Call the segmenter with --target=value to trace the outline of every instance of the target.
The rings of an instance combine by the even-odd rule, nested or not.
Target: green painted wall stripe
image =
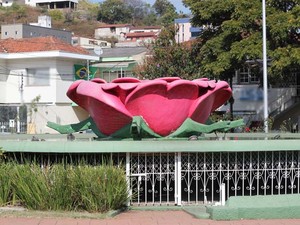
[[[225,206],[207,206],[207,213],[210,214],[210,218],[216,220],[229,220],[252,219],[269,219],[300,218],[300,194],[284,194],[282,195],[253,196],[242,196],[230,197],[227,201]]]
[[[122,62],[127,61],[132,61],[133,59],[131,56],[129,57],[109,57],[103,58],[102,57],[101,62],[117,62],[124,61]]]
[[[169,140],[156,141],[152,140],[140,141],[125,140],[121,141],[56,141],[47,141],[33,142],[28,140],[26,141],[0,140],[0,146],[4,151],[11,152],[38,152],[61,153],[87,153],[130,152],[134,153],[135,152],[235,152],[258,151],[295,151],[300,150],[300,140],[234,140],[212,141],[204,141],[202,140],[198,141],[176,140],[169,141]]]

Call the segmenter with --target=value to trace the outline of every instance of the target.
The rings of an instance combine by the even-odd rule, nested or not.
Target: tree
[[[155,25],[159,23],[157,23],[157,20],[158,22],[157,17],[155,13],[154,10],[150,10],[148,14],[144,16],[143,21],[142,19],[142,24],[143,24],[147,26]]]
[[[90,2],[89,0],[80,0],[82,1],[78,1],[78,5],[77,12],[81,18],[83,18],[87,20],[96,20],[98,15],[99,8],[99,4]]]
[[[128,7],[122,0],[107,0],[101,3],[100,4],[100,8],[98,13],[98,17],[97,19],[102,22],[111,24],[116,23],[130,23],[132,18],[130,9]]]
[[[132,24],[135,25],[139,25],[143,24],[143,22],[144,18],[148,16],[151,11],[151,6],[143,1],[141,0],[124,0],[124,2],[128,8],[132,17]]]
[[[143,64],[137,67],[135,73],[138,77],[146,79],[152,79],[160,77],[180,77],[186,79],[193,79],[199,77],[199,63],[197,63],[195,55],[198,51],[197,45],[192,42],[181,44],[175,43],[175,36],[176,30],[174,25],[164,28],[163,28],[157,40],[153,44],[149,46],[150,56],[145,59]]]
[[[174,23],[174,20],[177,16],[176,9],[172,3],[171,3],[167,0],[156,0],[153,6],[153,7],[155,10],[158,17],[158,23],[162,25],[166,26],[170,24]]]
[[[195,26],[206,26],[199,38],[200,50],[197,56],[202,65],[201,75],[206,76],[227,77],[233,75],[234,70],[240,68],[251,60],[260,64],[262,57],[262,7],[261,0],[255,0],[251,1],[245,0],[212,0],[208,1],[198,0],[184,0],[184,4],[188,6],[193,14],[192,23]],[[300,68],[300,29],[300,4],[299,0],[267,0],[266,15],[267,13],[267,34],[268,56],[271,60],[269,71],[269,75],[278,78],[282,78],[291,67],[296,67]]]
[[[165,14],[168,10],[172,10],[175,11],[175,9],[174,5],[167,0],[156,0],[153,6],[153,7],[158,15],[161,16]]]

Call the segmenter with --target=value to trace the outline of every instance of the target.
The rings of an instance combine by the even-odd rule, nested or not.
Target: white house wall
[[[112,32],[111,28],[99,28],[95,29],[95,38],[108,37],[115,37],[119,39],[120,40],[124,39],[124,34],[129,33],[129,27],[116,27],[114,32]]]
[[[56,82],[56,103],[67,103],[71,104],[73,102],[67,97],[66,93],[70,86],[74,81],[74,72],[75,74],[74,67],[74,61],[72,61],[65,59],[61,59],[56,62],[57,74],[55,82]]]
[[[41,96],[40,103],[51,103],[55,102],[56,97],[55,95],[56,91],[55,82],[55,77],[57,73],[55,65],[55,60],[47,59],[39,59],[37,65],[36,59],[14,59],[16,60],[11,60],[6,64],[10,71],[9,76],[5,85],[6,85],[5,95],[6,95],[5,99],[2,99],[1,103],[30,103],[33,99],[39,95]],[[45,86],[29,86],[27,79],[27,73],[26,69],[30,69],[31,68],[49,68],[50,74],[50,78],[49,85]],[[21,90],[22,78],[23,73],[23,91]]]
[[[95,38],[104,37],[116,36],[116,33],[112,33],[110,29],[111,28],[97,28],[99,29],[95,29]]]
[[[47,0],[25,0],[25,4],[35,7],[37,4],[42,3],[50,3],[51,1]],[[71,0],[68,2],[72,2],[78,4],[78,0]],[[62,2],[66,0],[54,0],[56,1],[52,1],[53,2]]]
[[[48,133],[53,134],[58,133],[58,132],[46,126],[48,121],[57,123],[63,125],[77,123],[87,118],[88,118],[89,114],[79,106],[75,106],[71,107],[70,104],[59,104],[57,105],[42,105],[38,106],[38,110],[37,111],[33,117],[33,121],[35,125],[35,132],[32,133],[38,133],[36,134],[43,133]]]
[[[191,23],[189,22],[184,22],[182,23],[178,23],[176,24],[178,28],[178,30],[175,36],[175,39],[177,43],[179,43],[187,41],[191,39],[191,31],[190,33]]]

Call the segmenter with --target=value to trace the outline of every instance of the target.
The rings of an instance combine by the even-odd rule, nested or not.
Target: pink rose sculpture
[[[227,82],[221,81],[210,80],[203,78],[190,81],[174,77],[159,78],[154,80],[140,80],[128,77],[116,79],[109,83],[101,79],[97,78],[90,81],[80,80],[74,82],[70,87],[67,93],[68,97],[84,109],[87,110],[101,132],[106,135],[109,136],[132,122],[133,116],[141,116],[147,124],[153,131],[162,136],[167,136],[179,128],[188,117],[198,123],[205,123],[211,112],[215,110],[225,103],[231,97],[232,92]]]

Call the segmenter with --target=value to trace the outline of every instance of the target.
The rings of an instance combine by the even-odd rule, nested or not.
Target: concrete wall
[[[6,81],[0,82],[1,88],[0,93],[0,102],[6,104],[30,103],[36,96],[41,95],[41,101],[46,103],[55,102],[56,97],[55,93],[56,93],[55,77],[54,77],[57,73],[55,61],[54,59],[39,59],[39,63],[37,65],[36,60],[28,59],[19,59],[17,60],[11,60],[5,64],[7,68],[11,68],[9,71],[9,75]],[[41,86],[32,86],[28,84],[28,78],[26,69],[30,69],[31,68],[49,68],[49,77],[46,79],[49,79],[49,85]],[[22,81],[23,83],[23,89],[21,89]],[[54,94],[48,94],[52,92]]]
[[[0,61],[2,68],[8,68],[2,71],[0,78],[0,103],[4,105],[17,105],[26,104],[28,109],[30,109],[30,104],[32,100],[38,96],[41,96],[40,100],[37,104],[38,113],[33,113],[32,118],[28,117],[27,122],[32,123],[33,128],[28,132],[33,133],[57,133],[46,126],[48,120],[49,121],[64,124],[76,123],[88,117],[88,113],[79,107],[72,107],[72,102],[66,95],[67,90],[74,80],[74,64],[79,63],[72,60],[49,58],[47,59],[39,59],[37,64],[37,59],[22,59],[6,61],[4,60]],[[49,85],[41,86],[32,86],[28,85],[27,68],[49,68]],[[21,87],[23,81],[23,89]]]
[[[1,39],[5,39],[10,38],[18,39],[23,38],[23,24],[17,24],[13,25],[1,25]]]
[[[124,40],[124,33],[129,33],[130,27],[113,27],[113,26],[111,27],[99,28],[95,29],[95,38],[97,39],[103,37],[115,37],[119,40]]]
[[[256,84],[253,85],[233,85],[233,96],[234,100],[233,109],[234,114],[239,115],[251,115],[253,120],[261,120],[264,118],[263,99],[263,88]],[[268,93],[268,105],[270,114],[276,110],[280,112],[284,111],[287,108],[291,106],[291,102],[292,96],[296,95],[296,88],[269,88]],[[220,106],[220,110],[225,111],[229,111],[229,104],[226,105],[221,107]]]
[[[39,37],[52,36],[60,39],[66,42],[71,44],[72,42],[72,33],[68,31],[60,30],[49,28],[37,26],[22,24],[12,24],[10,25],[2,25],[1,28],[1,39],[13,38],[16,39],[24,38]]]
[[[46,126],[48,121],[57,123],[62,125],[67,124],[77,123],[87,118],[88,117],[88,113],[84,110],[81,107],[77,106],[72,107],[70,102],[70,104],[66,104],[46,105],[39,105],[37,111],[33,116],[32,122],[34,126],[34,129],[28,131],[28,133],[37,134],[49,133],[52,134],[58,133],[58,132]]]

